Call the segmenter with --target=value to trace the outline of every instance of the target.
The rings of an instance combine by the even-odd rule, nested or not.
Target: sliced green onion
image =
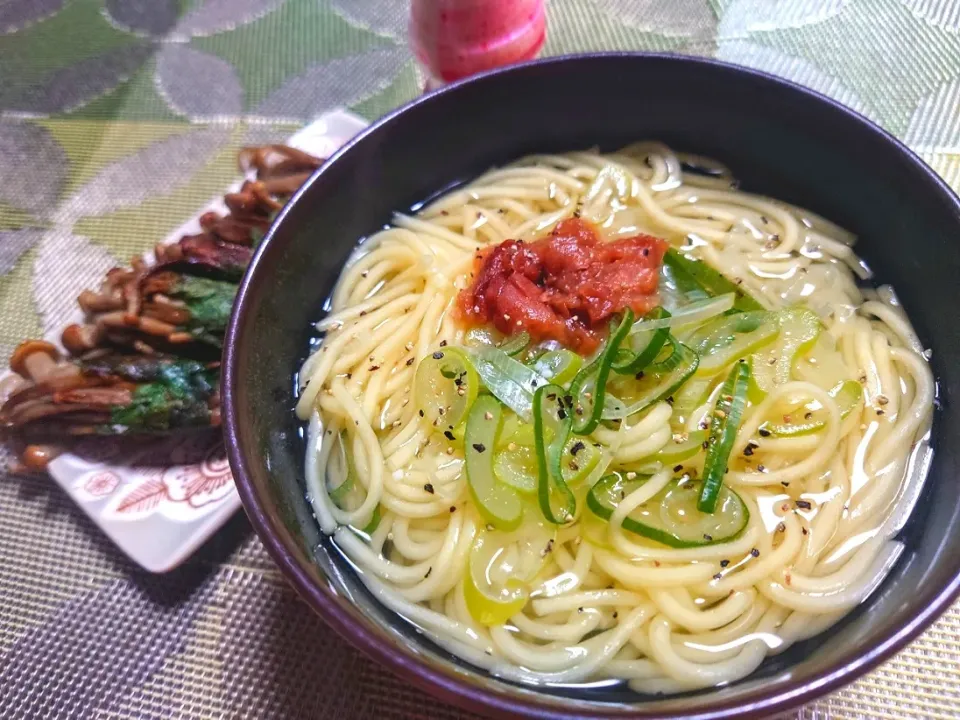
[[[496,347],[511,356],[514,356],[526,349],[530,342],[530,335],[525,330],[515,335],[511,336]]]
[[[670,328],[701,323],[716,316],[724,313],[733,308],[736,300],[736,294],[728,293],[723,295],[698,301],[675,310],[671,313],[663,310],[665,314],[659,318],[653,317],[649,314],[634,324],[630,331],[631,335],[642,332],[646,332],[664,328]]]
[[[465,336],[465,344],[471,347],[480,347],[497,348],[512,356],[517,355],[529,345],[531,338],[526,331],[504,338],[496,331],[486,327],[477,327],[469,329]]]
[[[810,434],[821,430],[826,427],[827,420],[823,417],[822,407],[818,404],[814,405],[808,404],[790,414],[790,417],[799,416],[799,421],[795,422],[786,420],[782,423],[763,423],[760,428],[771,435],[778,437],[790,437]],[[828,391],[829,395],[837,400],[841,419],[845,419],[859,406],[863,399],[863,388],[857,381],[847,380],[839,383],[833,388]]]
[[[532,344],[522,353],[516,357],[528,365],[532,366],[541,356],[550,351],[556,351],[563,350],[564,346],[556,340],[545,340],[538,343]]]
[[[736,298],[733,308],[743,312],[763,310],[763,306],[746,292],[737,284],[731,281],[704,262],[692,258],[671,247],[664,256],[664,268],[669,268],[673,284],[692,301],[733,293]]]
[[[709,515],[698,510],[696,500],[702,483],[684,478],[673,480],[656,495],[633,510],[624,519],[622,529],[674,548],[699,547],[729,542],[740,536],[749,523],[749,510],[738,494],[726,487],[720,488],[716,511]],[[612,473],[602,478],[591,490],[587,497],[587,508],[601,519],[609,520],[620,501],[643,484],[648,478],[640,477],[629,481],[622,473]]]
[[[532,447],[534,444],[534,433],[532,424],[523,422],[516,414],[509,412],[505,417],[502,429],[497,441],[497,449],[508,447],[511,443]]]
[[[565,390],[558,385],[545,385],[535,392],[533,404],[535,444],[538,467],[538,499],[543,516],[552,524],[564,524],[575,517],[576,499],[563,478],[561,467],[563,450],[569,437],[572,424],[571,414],[572,409],[564,400]]]
[[[693,377],[682,385],[680,389],[674,394],[673,413],[671,420],[672,424],[683,426],[692,415],[706,400],[713,382],[713,378]]]
[[[781,330],[774,314],[763,311],[732,314],[718,318],[699,329],[687,341],[702,359],[697,372],[699,376],[711,376],[740,359],[748,357],[775,340]]]
[[[632,466],[642,468],[659,465],[666,467],[671,467],[690,458],[695,456],[703,450],[703,445],[707,440],[707,430],[699,430],[687,433],[686,437],[678,441],[672,439],[662,448],[657,452],[630,464]]]
[[[488,327],[472,327],[464,334],[464,343],[469,347],[476,347],[480,346],[489,347],[496,347],[498,340],[493,330]]]
[[[823,327],[818,316],[811,310],[799,306],[778,311],[775,315],[779,330],[776,342],[762,352],[750,356],[751,371],[750,398],[757,403],[777,386],[784,384],[791,379],[792,369],[799,356],[807,351],[813,346],[820,334]]]
[[[503,568],[501,540],[499,536],[505,533],[493,533],[481,532],[475,540],[470,554],[464,587],[464,599],[468,610],[473,618],[482,625],[487,626],[502,625],[525,607],[529,594],[529,588],[527,584]],[[495,580],[491,579],[490,574],[501,575]]]
[[[494,474],[498,480],[524,494],[532,494],[537,491],[538,475],[538,464],[535,446],[512,443],[507,448],[497,451],[494,460]]]
[[[738,335],[751,333],[765,325],[776,325],[775,314],[762,311],[743,313],[736,313],[717,318],[710,322],[698,328],[692,333],[687,336],[686,342],[699,353],[716,351],[734,343]]]
[[[529,596],[530,584],[548,561],[550,549],[556,537],[556,529],[534,513],[525,513],[523,522],[516,530],[509,532],[494,530],[481,531],[475,540],[470,552],[464,586],[464,598],[468,610],[475,620],[485,626],[502,625],[524,607]]]
[[[497,451],[494,461],[494,472],[497,479],[524,494],[532,494],[537,491],[539,478],[538,461],[533,433],[530,434],[531,444],[522,444],[514,441]],[[561,475],[565,483],[572,488],[583,482],[597,466],[602,456],[601,451],[592,443],[575,436],[569,438],[561,454]],[[533,428],[529,424],[522,427]]]
[[[481,394],[474,403],[467,418],[465,434],[465,463],[467,484],[474,503],[486,521],[501,530],[513,530],[521,523],[523,507],[515,490],[496,480],[493,469],[496,439],[501,426],[502,410],[500,403],[492,396]]]
[[[633,323],[633,311],[627,308],[620,323],[611,333],[606,346],[596,360],[581,370],[571,385],[571,394],[575,405],[573,431],[581,435],[590,434],[598,426],[605,409],[604,403],[607,383],[612,364],[620,346]]]
[[[669,334],[669,330],[666,326],[660,327],[650,327],[639,332],[635,330],[639,324],[646,322],[656,323],[669,321],[671,317],[669,312],[660,306],[650,311],[640,323],[634,323],[627,338],[623,342],[617,352],[611,365],[613,370],[622,374],[635,374],[644,369],[656,360]]]
[[[712,513],[716,511],[724,476],[746,403],[747,388],[750,375],[749,364],[744,361],[736,363],[721,388],[712,416],[707,449],[703,470],[703,483],[697,507],[701,512]]]
[[[511,442],[513,442],[513,435],[519,431],[520,427],[524,425],[518,416],[512,412],[506,412],[503,417],[503,421],[500,433],[497,439],[496,448],[500,449],[507,446]]]
[[[559,350],[548,350],[539,355],[532,365],[532,370],[554,384],[565,386],[576,377],[583,364],[583,357],[569,350],[561,349]]]
[[[453,347],[444,347],[423,358],[418,366],[415,379],[415,397],[425,419],[441,432],[449,428],[456,428],[463,422],[478,393],[479,379],[474,367],[462,349]]]
[[[501,402],[512,410],[522,419],[529,422],[531,418],[533,394],[538,387],[547,384],[547,380],[522,363],[496,348],[479,347],[468,350],[467,354],[479,378],[491,393]]]
[[[592,442],[577,436],[573,436],[568,439],[561,456],[561,474],[568,486],[577,487],[589,477],[599,465],[603,455],[600,449]]]
[[[602,412],[603,419],[622,419],[641,411],[674,394],[696,371],[700,360],[696,353],[686,346],[674,339],[671,334],[667,339],[670,354],[666,358],[655,363],[642,372],[642,376],[618,382],[615,389],[618,401],[616,406],[607,405]]]
[[[658,292],[662,305],[671,311],[679,310],[688,305],[693,303],[709,301],[712,296],[691,276],[684,270],[675,266],[667,261],[668,253],[661,267]]]

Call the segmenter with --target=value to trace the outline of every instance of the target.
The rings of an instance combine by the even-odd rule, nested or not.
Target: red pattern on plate
[[[167,486],[162,480],[156,479],[138,485],[119,502],[116,509],[116,513],[124,513],[143,512],[151,510],[158,506],[164,499],[168,498]]]
[[[218,443],[213,447],[208,449],[202,462],[194,465],[186,465],[169,468],[163,473],[163,482],[167,486],[169,499],[174,502],[188,504],[192,507],[198,508],[220,499],[228,493],[232,477],[229,466],[225,458],[222,443]]]
[[[102,471],[93,474],[86,479],[83,486],[84,490],[90,495],[94,497],[104,497],[112,493],[120,483],[121,479],[116,473],[109,471]]]
[[[232,482],[232,474],[225,453],[225,449],[222,443],[218,443],[209,450],[200,467],[200,476],[189,483],[187,496],[189,504],[194,507],[199,507],[218,500],[226,494]]]
[[[221,438],[210,435],[195,437],[184,436],[172,438],[139,451],[130,465],[117,467],[118,483],[123,483],[125,493],[105,510],[107,515],[139,515],[159,512],[175,522],[188,522],[201,514],[201,508],[205,509],[230,496],[233,491],[232,476]],[[93,492],[90,499],[98,499]]]
[[[194,478],[188,486],[188,494],[187,501],[192,507],[197,508],[218,500],[226,494],[222,490],[229,487],[232,477],[229,473],[216,477],[209,477],[202,475]]]

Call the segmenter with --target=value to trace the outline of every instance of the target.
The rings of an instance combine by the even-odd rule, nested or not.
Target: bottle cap
[[[440,81],[451,82],[493,68],[534,58],[542,47],[545,37],[545,13],[543,0],[413,0],[411,9],[410,36],[412,49],[429,74]]]

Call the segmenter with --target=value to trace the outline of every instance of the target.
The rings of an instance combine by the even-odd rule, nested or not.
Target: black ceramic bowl
[[[262,540],[291,583],[325,621],[363,651],[426,690],[477,712],[535,717],[729,718],[764,715],[802,703],[854,679],[903,647],[945,610],[960,590],[960,494],[956,489],[960,436],[960,414],[951,402],[960,392],[960,250],[960,201],[926,165],[888,134],[846,108],[808,90],[762,74],[718,63],[670,56],[615,54],[546,60],[487,74],[419,99],[376,123],[327,162],[284,210],[261,247],[241,286],[226,342],[224,400],[230,460],[246,511]],[[488,168],[534,151],[561,151],[598,145],[609,150],[638,139],[660,139],[679,149],[719,158],[732,168],[745,187],[811,208],[861,236],[858,248],[882,282],[893,283],[926,347],[932,347],[941,405],[935,421],[935,460],[921,502],[902,536],[907,548],[893,571],[869,600],[828,632],[767,660],[751,677],[727,687],[668,698],[519,686],[495,679],[440,650],[394,614],[376,603],[318,530],[303,491],[303,445],[294,413],[293,377],[307,351],[309,331],[356,241],[385,225],[391,214]]]

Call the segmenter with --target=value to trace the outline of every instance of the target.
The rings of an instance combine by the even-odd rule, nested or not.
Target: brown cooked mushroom
[[[313,171],[322,165],[323,160],[298,149],[284,145],[273,144],[259,147],[244,147],[239,154],[239,168],[244,172],[256,171],[257,176],[262,179],[308,170]]]
[[[121,309],[124,305],[122,294],[118,289],[111,288],[100,293],[98,293],[88,290],[83,290],[78,298],[78,303],[85,314]]]
[[[50,445],[31,444],[26,446],[21,455],[21,460],[26,470],[34,472],[45,471],[49,463],[59,455],[60,451],[57,447]]]
[[[102,337],[102,333],[99,327],[93,324],[71,324],[64,329],[61,337],[61,341],[68,352],[74,355],[80,355],[92,349],[96,348]]]
[[[19,344],[10,358],[10,368],[16,373],[37,383],[42,382],[56,369],[59,353],[54,345],[48,342],[40,340],[27,340]]]
[[[55,346],[48,342],[40,340],[28,340],[23,342],[15,349],[10,361],[10,366],[13,371],[24,378],[32,381],[34,386],[43,385],[55,388],[71,385],[79,375],[80,370],[74,363],[67,361],[61,361],[60,354]]]

